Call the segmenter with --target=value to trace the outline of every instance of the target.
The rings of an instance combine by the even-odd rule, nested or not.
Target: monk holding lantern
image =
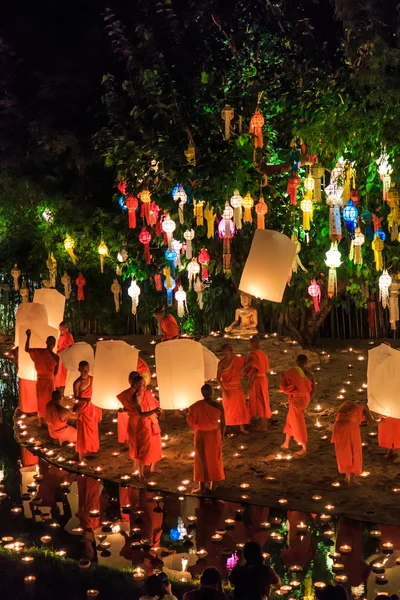
[[[224,344],[222,347],[222,352],[224,356],[219,363],[218,367],[217,378],[222,390],[222,400],[225,416],[225,422],[227,426],[239,426],[241,433],[249,434],[244,425],[249,424],[249,411],[246,402],[245,394],[241,384],[241,380],[244,375],[245,358],[240,355],[234,354],[231,344]]]
[[[55,387],[55,376],[57,372],[59,364],[59,356],[53,351],[56,344],[56,340],[53,336],[49,336],[46,341],[46,348],[30,348],[31,330],[26,330],[26,337],[25,351],[29,354],[34,364],[37,375],[36,389],[37,393],[39,423],[41,426],[41,420],[46,417],[46,406],[51,401],[53,392]]]

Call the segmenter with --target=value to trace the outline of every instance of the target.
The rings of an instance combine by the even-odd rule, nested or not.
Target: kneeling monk
[[[140,480],[145,482],[144,469],[145,466],[150,466],[150,473],[157,473],[156,465],[162,458],[161,429],[157,418],[161,411],[158,400],[153,395],[146,387],[143,377],[139,376],[134,378],[133,383],[136,392],[132,396],[131,401],[139,416],[136,429],[136,445],[137,459],[139,463],[139,472]]]
[[[79,454],[79,460],[83,459],[84,454],[89,453],[96,453],[100,449],[98,423],[99,421],[99,412],[97,407],[92,404],[91,399],[92,395],[93,377],[89,375],[90,366],[86,360],[79,363],[78,369],[81,375],[73,384],[73,389],[75,398],[79,402],[73,407],[73,412],[77,413],[77,439],[76,450]]]
[[[260,349],[260,338],[254,335],[250,340],[251,351],[248,356],[246,372],[249,378],[249,408],[250,418],[256,417],[260,417],[261,423],[259,430],[264,431],[268,429],[268,420],[272,415],[270,407],[267,372],[269,368],[268,356]]]
[[[225,431],[224,409],[220,404],[212,399],[213,391],[211,385],[205,384],[201,389],[203,399],[190,406],[187,416],[187,422],[190,427],[194,429],[194,448],[195,452],[194,463],[194,480],[200,483],[200,487],[192,491],[196,492],[199,491],[204,492],[207,488],[213,490],[213,483],[225,480],[222,455],[222,441]]]
[[[75,415],[69,410],[61,406],[62,395],[61,391],[57,390],[52,393],[52,400],[47,404],[46,411],[46,420],[50,437],[59,441],[61,446],[64,441],[77,443],[77,430],[73,427],[68,425],[67,419],[76,419]]]
[[[346,474],[346,481],[349,487],[353,487],[357,485],[354,478],[362,472],[362,446],[360,430],[360,424],[365,418],[370,426],[376,424],[367,406],[358,404],[349,400],[343,403],[337,411],[332,435],[331,442],[335,444],[335,449],[338,468],[339,473]]]
[[[288,370],[281,378],[280,389],[285,393],[289,395],[289,407],[284,432],[286,436],[285,440],[281,448],[288,450],[292,436],[297,443],[301,444],[302,449],[295,454],[302,455],[306,453],[308,440],[304,412],[308,407],[314,388],[314,380],[311,373],[306,370],[307,358],[304,354],[297,357],[297,366]]]
[[[249,423],[249,412],[247,407],[245,394],[241,384],[244,372],[245,358],[234,354],[231,344],[223,344],[222,351],[224,358],[219,362],[218,369],[217,378],[222,390],[222,401],[225,417],[225,422],[227,426],[239,426],[241,432],[247,434],[249,432],[245,429],[244,425]]]

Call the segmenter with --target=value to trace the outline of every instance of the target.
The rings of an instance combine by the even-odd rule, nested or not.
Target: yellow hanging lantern
[[[314,180],[314,189],[313,187],[314,195],[314,201],[317,203],[321,202],[321,179],[324,177],[325,171],[324,167],[318,163],[311,166],[310,174]]]
[[[64,274],[61,278],[61,283],[63,284],[64,290],[64,294],[67,301],[70,298],[72,290],[71,283],[71,279],[67,272],[64,272]]]
[[[224,136],[226,140],[230,138],[230,124],[232,120],[234,117],[234,109],[232,109],[230,105],[226,104],[224,108],[223,108],[221,112],[221,116],[224,121],[225,125],[224,130]]]
[[[252,221],[252,209],[254,205],[254,201],[249,192],[248,192],[243,199],[243,207],[244,209],[243,222],[247,223],[251,223]]]
[[[260,197],[255,209],[257,216],[257,228],[260,229],[265,229],[265,216],[268,212],[268,206],[265,202],[264,198]]]
[[[196,157],[195,148],[193,145],[189,145],[187,149],[184,152],[187,161],[190,166],[196,166]]]
[[[306,191],[306,198],[312,199],[312,194],[314,190],[315,184],[314,179],[311,175],[311,173],[309,173],[307,177],[305,179],[303,183]]]
[[[172,287],[172,280],[171,276],[170,267],[164,267],[163,272],[166,282],[166,287],[167,289]]]
[[[149,190],[146,189],[141,191],[140,196],[140,200],[141,200],[143,204],[144,214],[147,224],[150,225],[150,212],[151,194]]]
[[[70,235],[67,235],[66,239],[64,241],[64,246],[66,251],[70,257],[73,264],[77,264],[76,263],[78,259],[74,252],[75,245],[75,241],[73,239]]]
[[[372,248],[374,252],[374,261],[376,266],[376,270],[380,271],[383,269],[383,265],[382,252],[384,248],[384,243],[382,239],[380,238],[379,233],[375,233],[374,238],[372,242]]]
[[[365,241],[365,237],[358,226],[355,230],[354,238],[351,242],[349,259],[354,262],[354,264],[362,265],[363,263],[361,248]]]
[[[300,207],[303,212],[303,230],[307,233],[310,229],[311,222],[312,218],[313,207],[311,199],[307,198],[305,198],[305,199],[301,201]]]
[[[199,201],[194,200],[194,215],[196,219],[196,225],[198,226],[202,226],[204,222],[203,217],[203,209],[205,202],[202,200],[197,200]]]
[[[214,230],[215,216],[216,216],[213,208],[211,208],[208,202],[204,211],[204,215],[206,219],[207,223],[207,237],[211,239],[214,235]]]
[[[101,273],[105,272],[104,271],[104,258],[109,255],[108,248],[104,241],[102,240],[98,248],[98,252],[100,256],[100,263]]]

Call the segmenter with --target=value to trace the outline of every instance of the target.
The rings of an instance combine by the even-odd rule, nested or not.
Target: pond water
[[[1,431],[0,454],[0,477],[4,477],[0,507],[0,538],[14,538],[2,541],[3,547],[21,540],[28,548],[33,545],[63,552],[69,557],[78,560],[84,559],[119,568],[138,567],[149,568],[148,552],[163,558],[165,570],[171,570],[176,578],[186,581],[200,574],[206,566],[217,566],[226,578],[229,570],[240,557],[243,544],[249,539],[261,543],[267,561],[277,570],[286,588],[277,593],[288,598],[312,598],[316,583],[342,581],[353,598],[373,598],[380,592],[397,593],[400,586],[400,527],[358,522],[344,518],[329,517],[329,506],[325,516],[256,506],[244,502],[236,503],[159,493],[156,489],[138,490],[121,484],[69,473],[64,470],[41,461],[35,465],[36,458],[21,450],[14,440],[11,427],[3,423]]]

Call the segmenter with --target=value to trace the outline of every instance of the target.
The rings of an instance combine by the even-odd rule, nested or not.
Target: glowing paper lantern
[[[64,241],[64,246],[66,251],[70,257],[73,264],[77,264],[76,263],[78,259],[74,252],[75,244],[75,243],[73,239],[70,235],[67,235],[66,239]]]
[[[180,254],[182,249],[183,245],[179,240],[173,239],[172,242],[172,249],[175,253],[176,254],[175,259],[175,263],[174,261],[175,266],[180,266],[181,264]]]
[[[260,197],[255,209],[257,216],[257,228],[260,229],[265,229],[265,216],[268,212],[268,206],[265,202],[264,198]]]
[[[337,277],[336,270],[341,264],[341,256],[338,250],[337,246],[337,242],[332,242],[330,250],[326,252],[326,257],[325,264],[329,267],[328,286],[328,297],[332,297],[337,294]]]
[[[69,300],[72,292],[71,281],[71,279],[69,275],[65,272],[63,276],[61,278],[61,282],[64,288],[64,293],[66,301],[67,300]]]
[[[132,314],[136,315],[137,305],[138,307],[139,302],[139,298],[141,291],[135,280],[132,280],[132,281],[128,289],[128,294],[131,298],[132,302]]]
[[[156,291],[161,292],[162,290],[162,283],[161,274],[158,273],[154,275],[154,279],[156,290]]]
[[[204,369],[203,346],[198,342],[185,339],[178,339],[157,344],[155,351],[155,360],[159,392],[160,404],[163,409],[172,410],[187,408],[201,397],[200,390],[204,382]]]
[[[179,286],[178,290],[175,294],[175,299],[178,305],[178,315],[179,317],[183,317],[185,313],[186,293],[183,289],[183,287]]]
[[[342,195],[344,189],[332,181],[325,189],[327,196],[327,203],[329,206],[329,235],[331,242],[337,241],[342,238],[341,221],[340,208],[343,204]]]
[[[384,151],[376,162],[378,169],[379,174],[383,184],[383,200],[386,201],[387,199],[387,195],[389,191],[391,183],[391,178],[392,168],[389,162],[388,156]]]
[[[138,350],[125,342],[120,340],[97,341],[94,365],[93,394],[92,401],[94,405],[104,409],[117,410],[120,406],[116,396],[128,387],[128,381],[129,373],[135,369],[137,365],[139,354]]]
[[[200,310],[203,310],[204,306],[203,297],[205,286],[204,284],[199,277],[197,277],[194,284],[194,288],[193,288],[197,295],[197,300]]]
[[[292,205],[296,205],[297,199],[297,190],[301,183],[301,180],[297,173],[297,171],[293,171],[288,181],[287,192],[290,197],[290,201]]]
[[[64,321],[65,300],[65,296],[54,289],[37,289],[34,293],[33,301],[43,304],[46,308],[48,320],[48,324],[58,330],[57,331],[56,339],[58,339],[59,334],[58,329],[60,322]]]
[[[315,312],[320,312],[319,301],[320,303],[321,295],[321,291],[320,287],[316,281],[316,279],[312,280],[310,286],[308,287],[308,291],[309,295],[313,298],[314,308]]]
[[[144,216],[148,225],[150,225],[150,210],[151,194],[149,190],[146,189],[141,191],[140,195],[140,199],[142,203],[142,217]]]
[[[15,333],[15,347],[24,346],[26,338],[25,333],[26,330],[36,326],[39,327],[42,325],[44,326],[48,324],[48,317],[46,307],[44,303],[34,302],[28,302],[19,305],[16,312]],[[24,330],[23,331],[21,339],[20,338],[20,329]]]
[[[400,352],[383,343],[381,345],[368,351],[368,364],[367,375],[368,405],[371,410],[387,417],[400,418],[400,404],[398,400],[399,396],[400,378]]]
[[[194,200],[193,206],[194,206],[193,210],[195,218],[196,218],[196,225],[199,226],[203,226],[204,220],[203,209],[205,202],[204,200]]]
[[[174,201],[178,202],[178,213],[180,224],[184,224],[184,211],[183,213],[184,206],[187,202],[187,195],[184,190],[183,186],[179,186],[175,193],[174,192],[173,197]]]
[[[15,264],[11,271],[11,275],[13,279],[13,285],[14,291],[18,291],[19,289],[19,277],[21,276],[21,272],[17,264]]]
[[[244,208],[243,222],[247,223],[251,223],[252,221],[252,212],[251,212],[254,205],[254,201],[249,192],[248,192],[243,199],[243,210]]]
[[[311,222],[312,218],[312,212],[313,210],[312,201],[308,198],[305,199],[300,202],[300,207],[303,213],[303,230],[307,233],[310,229]]]
[[[176,228],[176,224],[175,223],[169,216],[170,215],[166,215],[166,217],[163,221],[162,224],[162,228],[165,234],[167,235],[168,247],[171,251],[172,235]]]
[[[365,239],[364,235],[361,232],[360,228],[356,228],[354,238],[351,243],[350,252],[349,258],[356,264],[362,265],[363,263],[361,247],[364,243]]]
[[[144,245],[144,249],[145,257],[146,264],[150,264],[150,249],[149,247],[151,239],[151,235],[146,229],[146,227],[143,227],[141,232],[139,235],[139,241]]]
[[[21,379],[32,381],[36,381],[36,372],[29,354],[24,351],[26,336],[26,326],[22,327],[19,327],[19,339],[21,343],[18,355],[18,371],[17,375]],[[46,348],[46,343],[47,337],[52,336],[57,340],[58,330],[44,323],[32,322],[30,329],[31,329],[30,348]]]
[[[257,230],[255,232],[250,250],[242,275],[239,287],[240,290],[248,294],[259,298],[276,302],[281,302],[296,250],[295,244],[286,236],[276,231],[270,230]]]
[[[186,258],[191,259],[192,257],[192,241],[195,237],[195,233],[193,229],[189,230],[186,230],[183,235],[186,241]]]
[[[125,205],[128,211],[128,224],[129,228],[136,228],[136,211],[138,207],[138,200],[136,197],[132,196],[128,196],[128,197],[125,202]]]
[[[202,279],[208,279],[209,275],[208,269],[208,265],[210,261],[210,256],[206,249],[202,248],[198,258],[198,260],[202,267],[201,271],[201,275]]]
[[[67,396],[73,394],[73,383],[80,375],[78,368],[80,361],[88,361],[90,369],[90,374],[93,375],[94,363],[94,351],[92,346],[85,342],[78,342],[68,348],[60,353],[60,356],[63,364],[67,370],[67,376],[64,394]]]
[[[215,215],[214,209],[208,204],[207,203],[204,213],[207,223],[207,237],[211,239],[214,235],[214,231]]]
[[[204,380],[207,381],[214,379],[216,379],[219,361],[216,355],[210,350],[206,346],[202,345],[204,365]]]
[[[79,273],[78,277],[76,279],[76,284],[78,288],[77,299],[79,301],[84,301],[85,298],[84,293],[84,287],[86,284],[86,280],[82,273]]]
[[[264,118],[262,114],[258,108],[257,108],[250,121],[250,126],[249,133],[254,135],[254,148],[262,148],[264,144],[263,143],[263,137],[262,128],[264,125]]]
[[[389,288],[392,283],[392,279],[387,270],[385,269],[379,279],[379,299],[381,300],[383,308],[385,308],[388,306],[389,294]]]
[[[350,239],[354,239],[354,234],[358,217],[358,213],[357,209],[354,205],[353,201],[350,199],[347,204],[343,211],[343,217],[346,223],[347,228],[349,233]]]
[[[100,261],[101,273],[105,272],[104,271],[104,258],[109,255],[108,248],[104,241],[105,240],[102,240],[98,248],[98,252],[100,257]]]
[[[372,248],[374,252],[374,260],[377,272],[383,269],[383,265],[382,252],[384,248],[384,242],[379,234],[379,232],[374,233],[374,238],[372,242]]]
[[[234,194],[231,198],[230,202],[233,209],[234,223],[237,229],[242,229],[242,213],[243,199],[238,190],[234,190]]]
[[[230,138],[230,123],[231,121],[234,117],[234,110],[229,106],[231,105],[226,104],[224,108],[223,108],[221,112],[221,116],[225,123],[225,138],[226,140]]]
[[[196,258],[193,258],[191,262],[189,263],[187,267],[189,283],[189,289],[192,289],[193,283],[196,277],[200,272],[200,266]]]
[[[223,239],[223,268],[225,273],[230,273],[231,261],[231,239],[234,235],[235,229],[232,219],[234,212],[231,206],[226,202],[223,213],[223,217],[218,227],[219,234]]]
[[[313,187],[314,195],[314,201],[318,203],[321,202],[321,180],[323,176],[324,178],[325,171],[324,167],[318,163],[314,163],[311,167],[311,175],[314,180],[314,189]]]

